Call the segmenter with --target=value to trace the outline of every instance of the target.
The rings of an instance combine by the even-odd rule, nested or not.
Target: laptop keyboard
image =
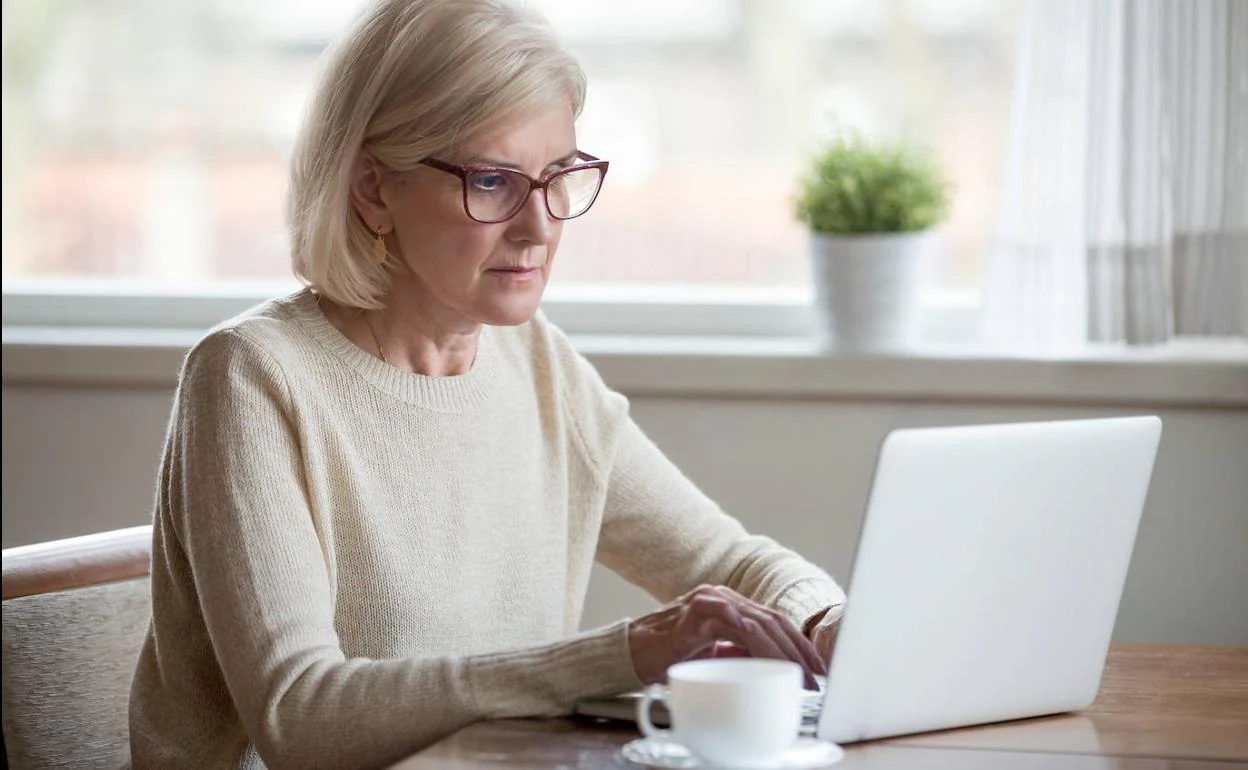
[[[817,728],[824,701],[824,689],[826,685],[824,676],[815,677],[820,690],[807,692],[802,705],[802,727],[801,731],[803,735],[813,736]]]

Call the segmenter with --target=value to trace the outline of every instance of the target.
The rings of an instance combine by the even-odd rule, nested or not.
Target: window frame
[[[813,339],[815,326],[813,291],[808,288],[764,288],[701,286],[558,284],[548,287],[541,307],[548,318],[571,336]],[[203,288],[173,287],[152,282],[16,279],[5,282],[3,293],[3,327],[204,331],[266,300],[296,291],[298,282],[220,283]],[[975,341],[981,301],[975,291],[932,291],[922,296],[924,343],[946,347]]]

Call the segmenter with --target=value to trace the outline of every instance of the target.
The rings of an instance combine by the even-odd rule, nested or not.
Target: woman
[[[497,0],[383,0],[365,14],[332,54],[300,136],[293,163],[289,211],[294,269],[310,288],[260,307],[211,331],[185,360],[162,463],[154,525],[153,622],[136,671],[131,700],[132,749],[135,767],[371,767],[394,762],[476,719],[565,714],[579,698],[625,691],[661,679],[670,663],[719,651],[793,659],[815,674],[831,647],[843,594],[832,578],[768,539],[750,536],[675,469],[629,418],[626,404],[537,310],[564,224],[591,206],[608,165],[578,151],[573,123],[585,91],[583,74],[540,19]],[[595,558],[668,604],[650,614],[584,633],[577,631],[591,566]]]

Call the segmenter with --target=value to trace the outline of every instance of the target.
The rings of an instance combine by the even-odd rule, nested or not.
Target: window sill
[[[911,354],[880,356],[845,356],[819,351],[811,341],[800,338],[760,338],[574,335],[573,339],[611,386],[632,397],[758,398],[1103,405],[1119,407],[1248,408],[1248,342],[1182,342],[1150,349],[1092,348],[1076,355],[1043,358],[1012,356],[966,348],[928,346]],[[200,331],[184,330],[9,326],[3,329],[3,379],[5,386],[118,386],[163,389],[172,387],[186,351],[200,336]]]

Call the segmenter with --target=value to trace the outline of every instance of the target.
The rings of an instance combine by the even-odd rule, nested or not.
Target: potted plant
[[[857,352],[885,352],[907,348],[917,339],[919,293],[923,254],[928,250],[933,227],[946,216],[949,206],[949,186],[939,165],[931,154],[903,143],[872,143],[852,134],[832,140],[811,158],[807,174],[801,181],[796,203],[796,216],[810,228],[818,330],[821,341],[832,350]]]

